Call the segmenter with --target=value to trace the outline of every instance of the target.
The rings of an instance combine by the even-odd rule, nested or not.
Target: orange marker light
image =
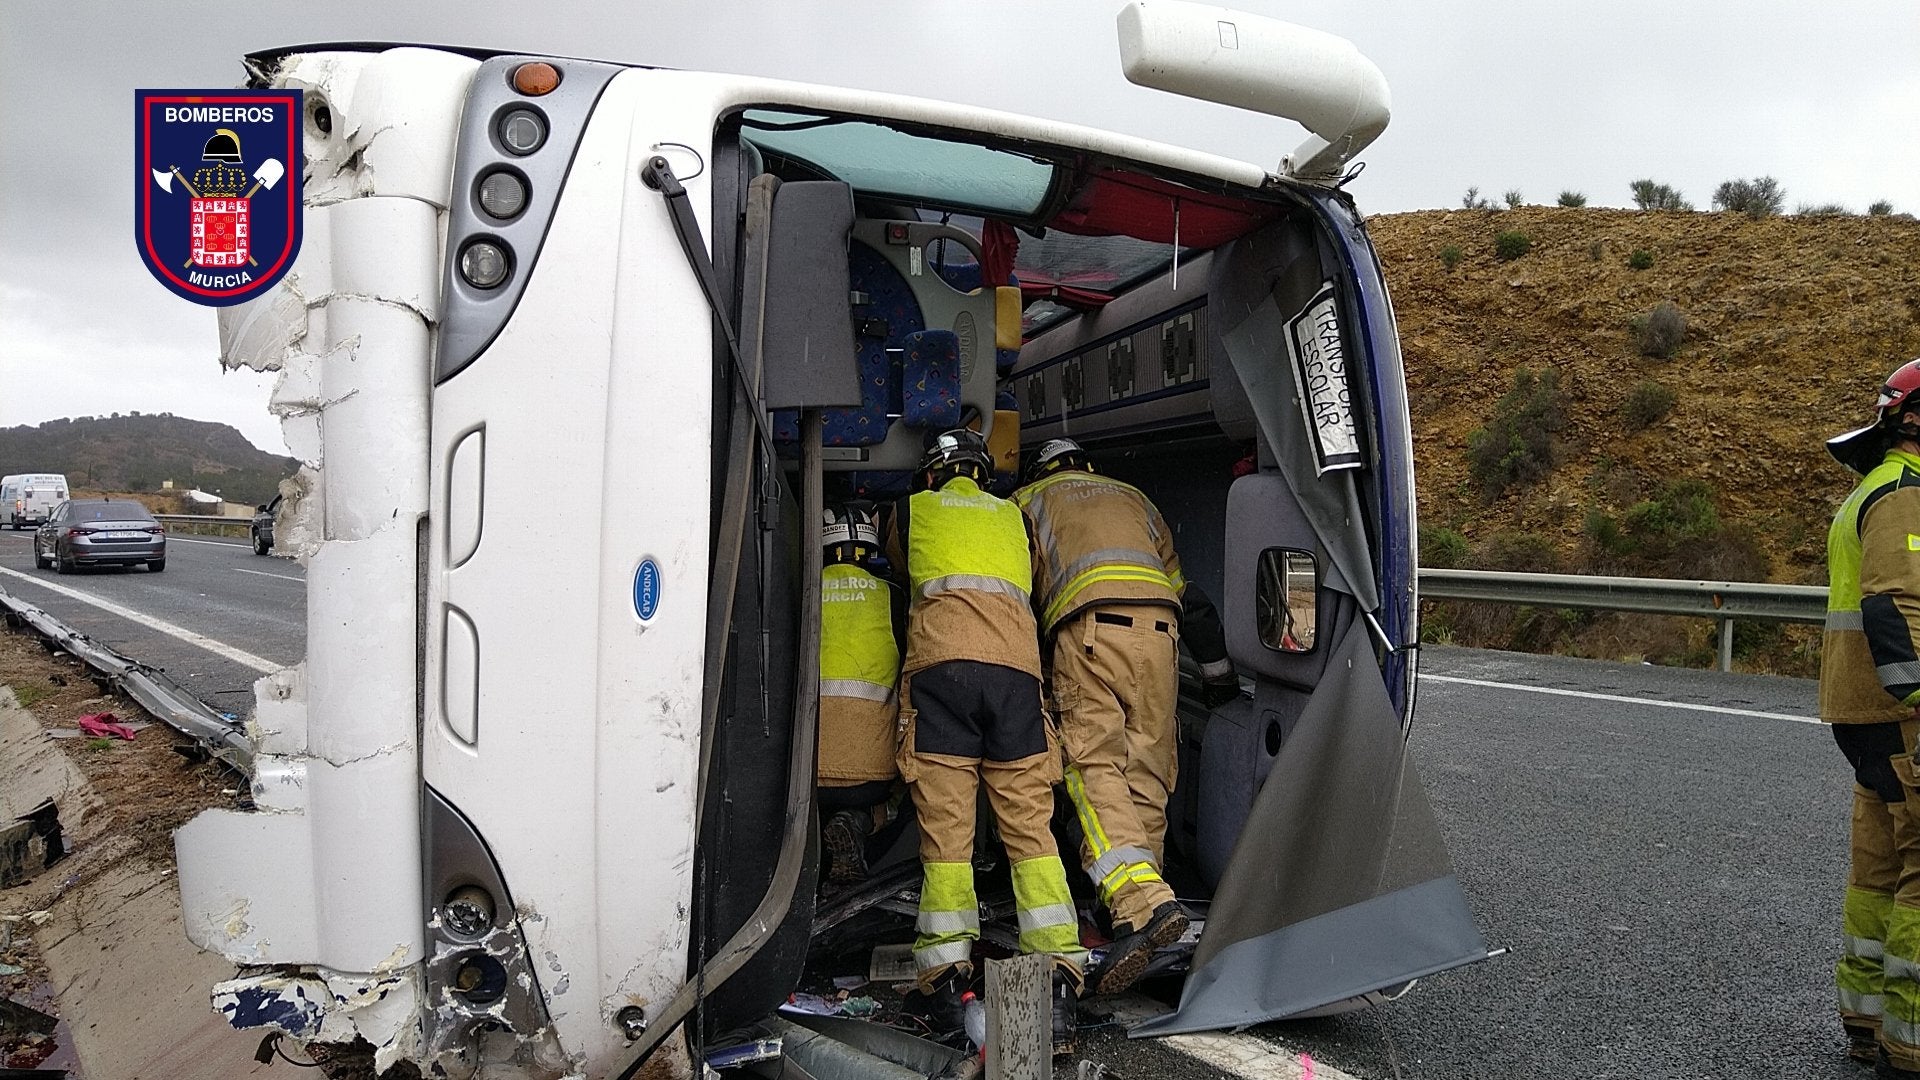
[[[560,72],[553,66],[544,62],[530,62],[517,67],[512,74],[511,81],[514,88],[523,95],[536,97],[544,95],[555,89],[561,81]]]

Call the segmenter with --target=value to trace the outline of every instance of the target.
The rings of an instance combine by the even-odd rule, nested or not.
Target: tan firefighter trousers
[[[1116,923],[1144,929],[1156,907],[1175,898],[1158,871],[1164,855],[1167,804],[1177,774],[1178,613],[1164,605],[1107,602],[1080,612],[1059,624],[1054,638],[1052,680],[1068,762],[1065,780],[1084,835],[1080,860]]]
[[[1010,862],[1021,953],[1049,953],[1077,986],[1088,957],[1080,942],[1077,913],[1050,826],[1054,785],[1060,778],[1060,750],[1043,710],[1039,679],[1023,671],[985,662],[951,661],[907,674],[902,687],[900,770],[910,787],[920,826],[923,882],[914,954],[920,984],[927,988],[955,966],[971,970],[971,945],[980,935],[973,877],[977,792],[982,783]]]

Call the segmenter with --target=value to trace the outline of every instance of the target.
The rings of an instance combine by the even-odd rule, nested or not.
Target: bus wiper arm
[[[769,450],[775,442],[758,391],[756,375],[750,372],[740,351],[737,337],[720,297],[717,274],[684,187],[678,180],[665,156],[655,155],[642,167],[641,176],[646,184],[663,195],[678,240],[715,320],[719,323],[728,348],[732,369],[752,407],[752,413],[763,447]]]

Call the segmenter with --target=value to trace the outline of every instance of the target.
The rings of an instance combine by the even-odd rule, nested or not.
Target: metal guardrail
[[[1518,605],[1624,611],[1710,618],[1719,622],[1719,668],[1731,671],[1734,622],[1741,620],[1821,623],[1825,621],[1828,591],[1825,587],[1751,583],[1421,568],[1417,575],[1422,599],[1464,600]]]
[[[154,514],[154,518],[163,523],[200,524],[207,525],[232,525],[242,527],[249,527],[252,521],[252,516],[241,517],[224,515],[200,515]]]
[[[208,753],[247,777],[252,775],[253,747],[241,724],[214,711],[159,670],[129,658],[71,628],[38,607],[0,588],[0,612],[10,622],[28,626],[56,647],[83,661],[109,684],[119,687],[159,720],[194,739]]]

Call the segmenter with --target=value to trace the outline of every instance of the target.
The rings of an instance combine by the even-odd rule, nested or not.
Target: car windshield
[[[71,503],[68,512],[68,519],[78,521],[154,521],[150,512],[140,503],[129,501],[89,501]]]

